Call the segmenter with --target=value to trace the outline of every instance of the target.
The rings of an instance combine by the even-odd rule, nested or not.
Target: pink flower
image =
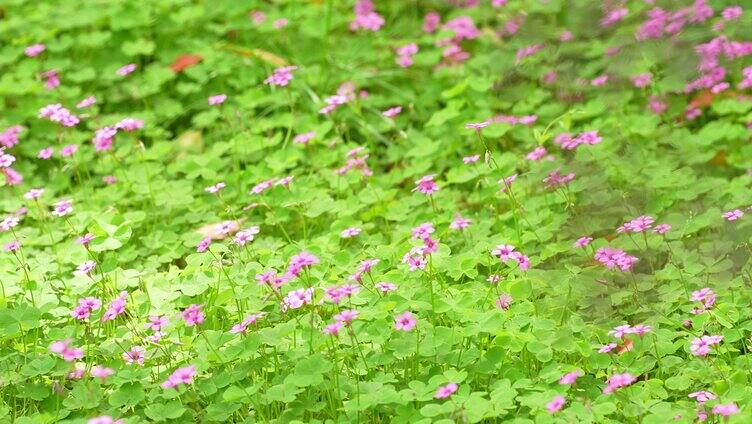
[[[611,330],[608,334],[620,339],[624,337],[626,334],[630,334],[634,332],[631,326],[626,324],[624,325],[618,326]]]
[[[432,33],[436,31],[440,24],[441,17],[438,13],[434,11],[430,11],[425,15],[422,30],[427,33]]]
[[[711,93],[716,94],[720,93],[730,88],[730,84],[727,82],[722,82],[717,84],[716,84],[711,87]]]
[[[731,6],[726,8],[721,12],[721,16],[722,16],[724,20],[729,21],[737,20],[742,15],[743,11],[742,7],[738,6]]]
[[[499,257],[500,260],[505,263],[511,258],[512,253],[515,249],[515,247],[511,245],[505,245],[501,244],[503,245],[498,245],[491,251],[491,255]]]
[[[209,193],[217,193],[222,189],[226,187],[226,185],[224,182],[220,182],[213,185],[207,187],[203,190]]]
[[[608,76],[606,75],[602,75],[591,80],[590,84],[595,87],[604,85],[608,80]]]
[[[24,53],[26,56],[31,57],[35,57],[39,55],[46,50],[46,46],[43,44],[34,44],[25,48]]]
[[[575,384],[577,379],[584,374],[581,370],[576,370],[571,372],[570,372],[563,375],[559,380],[559,384],[564,385],[573,385]]]
[[[517,178],[517,173],[512,175],[501,179],[497,182],[501,185],[500,191],[504,193],[506,193],[511,187],[513,182],[514,183],[515,182]]]
[[[37,158],[44,160],[48,159],[53,155],[54,151],[55,150],[51,147],[47,147],[39,151],[37,155]],[[0,167],[4,167],[2,163],[0,163]],[[0,158],[1,161],[3,159],[1,158]],[[15,160],[15,158],[12,159]],[[4,156],[6,155],[1,155]],[[6,165],[9,166],[11,165]]]
[[[516,251],[512,251],[506,252],[503,247],[515,249],[513,246],[504,245],[499,245],[495,250],[498,254],[491,252],[495,256],[499,256],[500,260],[505,263],[510,259],[518,263],[519,268],[524,271],[530,268],[530,263],[529,258],[525,255],[521,253]],[[501,250],[500,246],[502,246]]]
[[[628,232],[638,233],[645,231],[650,228],[655,220],[652,216],[643,215],[623,224],[622,226],[617,229],[617,233]]]
[[[11,148],[19,143],[19,136],[24,127],[17,125],[16,126],[12,126],[6,129],[0,133],[0,145],[1,145],[7,148]]]
[[[377,31],[384,25],[384,21],[383,17],[374,11],[373,3],[369,0],[358,0],[354,8],[355,18],[350,24],[351,31],[363,30],[368,31]]]
[[[115,176],[110,175],[102,177],[102,181],[106,184],[108,185],[112,185],[116,183],[117,182],[117,178]]]
[[[473,155],[471,156],[463,157],[463,162],[466,164],[471,164],[476,162],[480,159],[480,155]]]
[[[0,149],[0,168],[7,168],[11,166],[15,161],[16,160],[15,156],[14,156],[10,154],[6,154],[4,151],[4,147],[3,147],[1,148]],[[51,148],[50,150],[50,156],[51,154]]]
[[[651,96],[648,100],[648,106],[651,111],[656,114],[659,115],[665,112],[668,108],[668,104],[661,100],[661,98],[657,96]]]
[[[566,30],[561,33],[560,32],[559,39],[562,43],[563,42],[571,41],[574,37],[573,33],[571,31],[567,30]]]
[[[341,238],[351,238],[356,236],[360,234],[361,233],[361,229],[356,227],[351,227],[344,230],[340,233]]]
[[[453,230],[460,230],[460,231],[465,229],[469,226],[471,222],[469,219],[463,218],[460,214],[456,214],[452,222],[450,223],[449,228]]]
[[[97,365],[92,367],[90,372],[93,377],[98,378],[104,382],[107,378],[115,373],[113,369]]]
[[[219,95],[215,95],[208,97],[208,104],[211,105],[220,105],[224,103],[227,98],[227,94],[217,94]]]
[[[698,314],[703,312],[708,309],[712,308],[716,301],[716,295],[711,289],[707,287],[697,291],[693,291],[690,298],[690,301],[702,303],[702,307],[693,311],[694,314]]]
[[[409,332],[413,330],[417,323],[417,319],[415,317],[411,312],[407,311],[402,314],[395,317],[395,322],[394,329]]]
[[[333,316],[334,320],[338,322],[342,322],[344,325],[348,325],[358,317],[359,313],[357,310],[345,310]]]
[[[691,121],[697,118],[702,115],[702,110],[699,108],[689,106],[685,111],[685,118],[689,121]]]
[[[193,382],[193,380],[196,375],[196,368],[194,365],[190,365],[190,366],[179,368],[175,370],[161,386],[165,389],[173,388],[177,388],[180,384],[189,384]]]
[[[258,25],[262,23],[266,20],[266,15],[264,12],[260,11],[252,11],[249,13],[249,17],[254,23],[254,24]]]
[[[4,245],[4,250],[8,252],[14,252],[21,248],[21,243],[19,240],[15,240],[11,242]]]
[[[71,313],[71,316],[76,319],[81,320],[87,319],[90,315],[92,311],[97,310],[101,307],[101,300],[97,298],[93,297],[88,297],[79,300],[78,305]]]
[[[435,399],[443,399],[448,398],[455,393],[458,389],[458,383],[451,382],[447,384],[438,388],[435,395]]]
[[[425,258],[426,255],[423,246],[415,246],[403,256],[402,263],[409,265],[409,271],[413,272],[419,269],[422,270],[426,268],[427,262]]]
[[[132,118],[125,118],[119,122],[115,124],[114,128],[117,130],[123,130],[127,132],[135,131],[135,130],[143,128],[144,124],[143,120]]]
[[[204,237],[198,244],[196,248],[197,253],[202,253],[206,251],[210,245],[211,245],[212,241],[211,237]]]
[[[144,365],[145,355],[145,349],[140,346],[134,346],[128,351],[123,353],[123,358],[126,363],[130,365],[136,364],[140,365]]]
[[[106,151],[112,149],[113,139],[117,132],[117,129],[110,127],[104,127],[96,130],[94,137],[92,139],[92,143],[94,146],[96,151]]]
[[[124,313],[127,303],[128,291],[121,291],[119,295],[114,299],[110,303],[107,310],[106,310],[101,319],[102,322],[105,322],[113,320]]]
[[[319,258],[312,254],[305,251],[303,251],[298,254],[291,257],[288,267],[288,272],[292,274],[297,275],[305,268],[318,264],[320,262]]]
[[[744,212],[739,209],[738,209],[733,210],[728,212],[725,212],[722,216],[728,221],[734,221],[744,216]]]
[[[128,75],[136,70],[137,66],[136,64],[128,64],[123,66],[116,71],[117,75],[123,76],[127,76]]]
[[[722,341],[723,337],[719,335],[715,336],[709,336],[705,335],[700,338],[696,338],[691,341],[690,348],[690,352],[694,355],[703,357],[707,355],[710,351],[711,347],[718,344]]]
[[[633,326],[632,330],[632,333],[636,334],[641,337],[650,332],[652,332],[652,327],[648,325],[640,324]]]
[[[638,260],[638,258],[629,255],[625,252],[621,250],[608,247],[604,247],[597,250],[594,256],[594,259],[602,263],[606,268],[611,269],[617,268],[623,272],[629,271]]]
[[[153,330],[154,331],[161,331],[165,325],[169,324],[169,319],[165,316],[159,316],[153,315],[149,317],[149,323],[146,323],[145,327]]]
[[[301,289],[295,290],[289,293],[283,300],[281,306],[283,313],[289,309],[296,309],[300,308],[305,305],[312,303],[313,293],[312,287],[307,289]]]
[[[741,411],[736,404],[732,402],[727,404],[718,404],[713,407],[712,412],[717,415],[720,415],[726,417],[737,414]]]
[[[339,321],[332,324],[330,324],[326,325],[323,331],[326,334],[333,336],[338,336],[339,332],[344,328],[344,324]]]
[[[617,344],[615,343],[610,343],[608,344],[603,346],[597,351],[600,353],[608,353],[612,351],[613,349],[617,347]]]
[[[707,402],[709,400],[714,400],[717,398],[716,395],[711,392],[705,391],[697,391],[699,392],[694,392],[689,394],[688,397],[690,398],[694,398],[699,404],[703,404]]]
[[[18,217],[16,216],[10,216],[0,221],[0,231],[8,231],[12,228],[16,227],[20,221]]]
[[[240,323],[235,325],[231,328],[230,333],[235,334],[240,333],[245,334],[248,326],[256,324],[258,320],[266,315],[265,311],[260,313],[252,314],[243,319]]]
[[[79,102],[76,106],[76,108],[81,109],[87,108],[96,103],[96,97],[92,96],[89,96]]]
[[[396,50],[398,57],[395,62],[402,67],[410,67],[413,63],[413,57],[418,51],[419,49],[416,43],[411,43],[397,49]]]
[[[585,237],[581,237],[576,240],[573,246],[577,248],[578,247],[583,248],[590,244],[590,243],[593,239],[594,238],[587,236],[583,236]]]
[[[642,73],[632,78],[633,83],[635,87],[639,88],[643,88],[649,86],[652,82],[652,74],[650,73]]]
[[[660,234],[664,234],[671,230],[671,228],[672,228],[670,224],[658,224],[660,225],[656,225],[653,229],[653,233]]]
[[[338,304],[345,298],[352,296],[360,291],[360,286],[356,285],[346,284],[339,286],[332,286],[325,289],[325,296],[334,304]]]
[[[246,229],[241,230],[237,232],[233,240],[238,246],[244,246],[248,243],[254,240],[254,236],[260,232],[259,226],[253,226]]]
[[[75,364],[75,368],[66,375],[66,379],[73,380],[79,380],[83,378],[85,374],[85,368],[79,366],[84,364]]]
[[[434,233],[435,229],[432,222],[425,222],[416,227],[411,230],[412,238],[421,240],[426,238],[430,236],[430,234]]]
[[[12,168],[0,168],[0,172],[5,176],[6,185],[11,186],[15,186],[21,184],[23,181],[23,176]]]
[[[608,12],[603,18],[599,24],[603,27],[608,27],[622,20],[628,13],[628,8],[617,8]]]
[[[398,287],[394,284],[389,282],[380,282],[376,284],[375,283],[375,288],[383,293],[387,293],[391,291],[396,291]]]
[[[615,374],[610,377],[607,381],[607,386],[603,389],[603,393],[607,394],[611,393],[620,388],[628,386],[632,384],[636,381],[636,377],[627,372],[623,374]]]
[[[276,20],[272,22],[272,27],[276,29],[280,29],[286,26],[289,22],[288,20],[284,18],[279,18],[281,19],[276,19]]]
[[[543,147],[539,146],[527,154],[526,159],[530,160],[531,161],[538,161],[544,157],[547,153],[547,151],[545,147]]]
[[[391,108],[390,108],[381,113],[383,114],[382,115],[386,117],[393,117],[397,115],[402,112],[402,107],[400,106],[396,106]]]
[[[543,182],[546,188],[554,188],[559,186],[566,185],[574,179],[575,175],[574,173],[570,173],[565,175],[560,174],[558,170],[554,170],[545,178],[544,178]]]
[[[451,20],[444,24],[443,29],[452,31],[454,34],[453,41],[458,42],[467,39],[473,39],[478,38],[481,34],[480,30],[477,29],[472,18],[468,16],[461,16]]]
[[[276,180],[274,179],[270,179],[261,182],[257,184],[251,189],[250,193],[253,194],[260,194],[269,189],[272,188]]]
[[[52,353],[56,353],[61,355],[63,359],[67,362],[72,362],[78,359],[82,359],[84,355],[82,350],[71,346],[71,339],[66,339],[68,340],[57,341],[51,344],[49,349]]]
[[[550,414],[553,414],[559,411],[565,405],[566,401],[564,397],[560,395],[556,395],[546,406],[547,409]]]
[[[272,74],[264,80],[265,84],[273,86],[287,86],[293,78],[292,71],[296,70],[298,66],[288,66],[275,69]]]
[[[55,70],[49,70],[41,74],[41,77],[46,79],[45,86],[46,89],[51,90],[59,86],[60,84],[59,73]]]
[[[186,326],[195,326],[203,323],[205,319],[205,315],[202,309],[203,305],[195,304],[191,304],[181,313],[182,317],[185,322]]]
[[[312,131],[308,132],[296,135],[293,139],[293,142],[297,144],[302,144],[307,145],[313,137],[315,137],[316,133],[315,131]]]
[[[76,272],[75,270],[74,275],[80,276],[85,275],[89,275],[91,271],[95,268],[96,264],[96,262],[91,260],[85,262],[78,266]]]
[[[73,155],[78,149],[78,145],[76,144],[70,144],[65,146],[61,149],[60,153],[62,157],[69,157]]]
[[[497,308],[504,310],[508,310],[511,305],[513,301],[513,299],[511,295],[506,293],[502,293],[499,297],[494,303]]]
[[[294,176],[288,176],[281,178],[274,183],[275,186],[282,186],[286,188],[288,188],[290,184],[294,178]]]
[[[516,51],[515,64],[520,64],[521,60],[525,58],[534,55],[546,47],[542,44],[535,44],[525,47],[521,48]]]
[[[415,181],[416,187],[412,190],[413,192],[418,191],[426,195],[430,195],[434,193],[440,189],[434,180],[435,174],[431,174],[423,177]]]

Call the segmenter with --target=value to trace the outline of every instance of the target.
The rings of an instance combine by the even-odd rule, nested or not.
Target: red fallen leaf
[[[690,107],[695,108],[702,108],[707,107],[711,105],[715,96],[710,90],[707,89],[700,92],[692,99],[690,103]]]
[[[716,153],[716,154],[709,162],[709,163],[714,165],[723,167],[726,166],[727,162],[726,157],[726,152],[725,150],[721,150]]]
[[[185,54],[177,57],[174,61],[170,66],[173,71],[177,73],[197,64],[203,60],[203,56],[196,54]]]
[[[621,354],[632,350],[634,342],[630,339],[624,339],[623,343],[618,347],[618,353]]]
[[[735,98],[739,97],[738,93],[732,90],[727,90],[716,94],[712,93],[709,89],[705,89],[698,93],[690,102],[690,108],[705,108],[710,106],[716,98],[721,97],[728,97]]]

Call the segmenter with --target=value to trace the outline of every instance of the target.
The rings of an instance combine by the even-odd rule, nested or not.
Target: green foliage
[[[4,182],[0,202],[0,422],[20,423],[274,422],[279,423],[691,423],[707,412],[710,422],[752,422],[751,345],[752,226],[751,65],[752,14],[731,19],[727,1],[708,1],[714,16],[701,18],[704,2],[625,2],[626,16],[609,25],[600,21],[618,6],[584,1],[375,1],[374,10],[385,22],[377,32],[353,28],[355,1],[114,0],[59,2],[13,0],[0,4],[0,163]],[[670,15],[657,36],[644,36],[654,6]],[[41,111],[57,103],[81,121],[69,127]],[[700,64],[724,67],[722,79],[685,90],[694,80],[713,77]],[[441,23],[430,32],[422,28],[428,12],[439,12]],[[110,147],[100,139],[104,129],[118,126]],[[700,390],[714,394],[705,404],[687,396]],[[269,85],[270,76],[288,72],[291,80]],[[40,42],[46,49],[33,56],[23,49]],[[558,382],[567,373],[581,374],[574,384]],[[633,80],[646,72],[652,77],[643,85]],[[89,106],[76,106],[90,95],[97,101]],[[561,410],[548,405],[562,395]],[[614,376],[635,377],[620,385]],[[59,211],[67,198],[73,210]]]

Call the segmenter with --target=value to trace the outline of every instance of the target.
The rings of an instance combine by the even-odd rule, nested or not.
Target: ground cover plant
[[[751,340],[752,254],[752,11],[732,1],[591,0],[249,1],[128,0],[51,2],[10,0],[0,3],[0,179],[0,421],[18,423],[274,422],[283,423],[678,423],[752,422]]]

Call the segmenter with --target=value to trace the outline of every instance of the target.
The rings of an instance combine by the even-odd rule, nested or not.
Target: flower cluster
[[[598,248],[593,258],[602,264],[607,268],[612,269],[618,268],[622,272],[629,271],[638,260],[638,258],[627,254],[626,252],[620,249],[608,247]]]
[[[564,150],[573,150],[583,144],[590,145],[598,144],[602,142],[602,138],[598,133],[598,129],[581,133],[577,135],[573,135],[570,133],[561,133],[554,138],[554,142]]]
[[[358,0],[354,6],[355,18],[350,24],[350,30],[355,31],[361,30],[377,32],[385,23],[384,18],[374,10],[373,4],[371,0]]]
[[[501,262],[506,263],[510,260],[517,263],[520,269],[524,271],[529,269],[531,265],[528,257],[520,252],[515,250],[515,246],[502,244],[496,246],[491,252],[492,256],[497,256]]]

